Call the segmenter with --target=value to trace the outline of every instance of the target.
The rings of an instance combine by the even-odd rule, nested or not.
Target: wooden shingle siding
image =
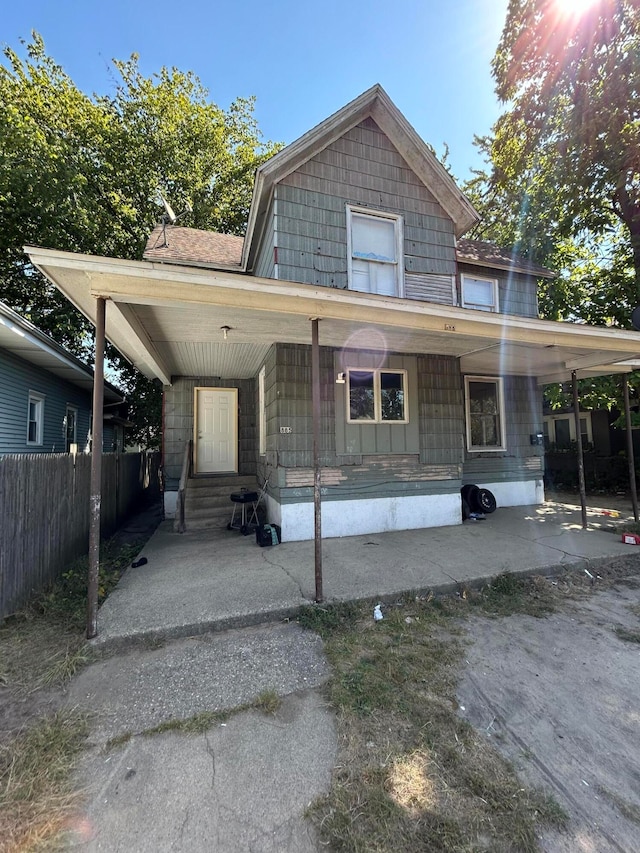
[[[466,483],[490,479],[505,480],[537,479],[541,476],[544,447],[531,444],[530,435],[542,431],[542,398],[534,378],[507,376],[503,380],[506,435],[506,452],[465,452],[463,478]]]
[[[389,140],[371,119],[367,119],[281,181],[277,188],[277,237],[279,278],[303,283],[347,289],[347,245],[346,204],[403,216],[405,270],[422,275],[454,276],[456,271],[455,244],[452,222],[431,193],[418,179]]]
[[[459,490],[462,466],[462,447],[460,438],[462,403],[458,362],[454,358],[389,355],[381,365],[379,352],[375,354],[374,365],[407,370],[409,387],[408,399],[410,424],[370,424],[364,426],[345,424],[346,385],[335,384],[336,372],[352,367],[373,365],[371,353],[335,351],[321,346],[321,397],[320,456],[325,501],[454,493]],[[276,344],[265,362],[265,396],[267,403],[267,454],[259,459],[258,472],[261,479],[270,470],[270,494],[281,503],[293,503],[312,499],[312,428],[310,347],[290,344]],[[360,445],[353,453],[346,447],[345,434],[347,426],[362,434]],[[424,430],[431,432],[430,456],[423,458]],[[425,382],[420,370],[436,371],[432,379]],[[424,414],[425,398],[429,401],[427,419]],[[280,434],[282,426],[291,428],[291,433]],[[432,397],[418,388],[432,389]]]
[[[366,368],[381,367],[407,371],[407,387],[406,402],[409,419],[407,424],[394,424],[388,423],[366,424],[347,423],[347,402],[346,393],[347,385],[334,384],[335,392],[335,440],[337,453],[345,453],[374,454],[419,452],[419,414],[416,402],[418,398],[417,365],[415,356],[391,355],[381,358],[380,353],[371,353],[364,351],[341,351],[335,358],[335,373],[351,368]]]
[[[0,454],[35,453],[58,453],[66,451],[65,417],[67,405],[77,408],[77,441],[81,451],[85,447],[89,431],[91,407],[91,395],[83,390],[55,375],[15,356],[5,350],[0,350]],[[28,397],[30,391],[43,396],[43,440],[41,445],[27,444]],[[105,434],[105,448],[109,451],[108,438]]]
[[[453,305],[455,289],[453,276],[422,275],[406,273],[405,278],[405,294],[406,298],[449,305]]]
[[[458,466],[459,473],[463,458],[464,400],[458,359],[454,357],[435,355],[422,355],[417,358],[418,376],[420,427],[420,459],[423,464],[446,464]]]
[[[494,270],[482,267],[474,267],[464,264],[459,264],[460,275],[466,274],[474,276],[498,279],[499,299],[499,313],[534,318],[538,317],[537,284],[535,279],[520,273],[510,273],[504,270]]]

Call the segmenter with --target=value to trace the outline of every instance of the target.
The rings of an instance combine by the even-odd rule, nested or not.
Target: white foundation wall
[[[489,489],[495,496],[498,508],[503,507],[540,504],[544,502],[544,487],[542,479],[522,481],[491,483],[476,483],[479,487]]]
[[[322,501],[322,537],[328,538],[366,534],[397,530],[416,529],[461,524],[461,496],[454,494],[381,498],[366,500]],[[267,509],[269,522],[281,525],[283,542],[314,539],[314,504],[310,502],[280,505],[272,497],[267,497]]]

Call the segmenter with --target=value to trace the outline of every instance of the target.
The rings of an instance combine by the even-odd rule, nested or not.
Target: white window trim
[[[548,436],[549,443],[554,445],[557,443],[556,436],[556,422],[562,420],[569,420],[569,439],[572,443],[577,441],[576,434],[575,415],[572,413],[565,413],[561,415],[545,415],[543,421],[549,425]],[[581,411],[579,416],[581,420],[586,420],[587,436],[587,442],[593,445],[593,436],[591,416],[591,412],[585,412]]]
[[[347,233],[347,264],[348,288],[354,292],[363,292],[352,289],[353,273],[352,228],[352,218],[354,214],[393,221],[396,245],[396,296],[404,298],[404,251],[403,216],[366,208],[359,207],[347,204],[346,209]],[[369,263],[387,263],[389,262],[370,260]]]
[[[461,273],[461,305],[466,308],[485,311],[487,313],[499,313],[499,288],[498,279],[480,275],[472,275],[469,273]],[[480,307],[477,303],[470,303],[465,300],[465,278],[481,281],[485,281],[491,284],[493,289],[493,307],[489,308]]]
[[[506,451],[506,430],[504,400],[504,385],[502,377],[488,376],[477,376],[473,375],[464,377],[465,389],[465,411],[467,451],[470,453],[479,453],[502,452]],[[491,382],[496,384],[498,395],[500,427],[500,446],[493,447],[485,446],[472,446],[471,441],[471,422],[470,401],[469,384],[472,382]]]
[[[265,392],[265,385],[266,367],[263,365],[258,374],[258,400],[259,422],[259,455],[266,455],[266,415]]]
[[[45,396],[41,393],[29,390],[28,395],[27,418],[27,425],[26,444],[29,446],[42,446],[44,438],[44,412]],[[38,415],[36,423],[37,431],[37,437],[35,441],[29,440],[30,411],[32,402],[37,403],[38,407],[37,409]]]
[[[346,402],[346,419],[348,424],[363,425],[405,425],[409,423],[408,375],[408,370],[401,368],[374,368],[359,366],[346,369],[347,379],[345,386]],[[374,374],[374,419],[352,419],[350,415],[350,372],[370,372]],[[381,400],[380,377],[382,373],[403,374],[404,406],[404,420],[383,420],[381,410]]]

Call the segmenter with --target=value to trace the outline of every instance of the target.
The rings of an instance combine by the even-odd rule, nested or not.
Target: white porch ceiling
[[[471,310],[193,268],[114,260],[39,249],[27,249],[33,261],[86,316],[94,321],[96,296],[107,298],[107,338],[148,376],[158,377],[167,385],[173,376],[219,376],[225,379],[254,377],[274,341],[311,344],[311,317],[319,317],[320,344],[340,349],[369,349],[405,353],[443,354],[461,358],[462,372],[482,374],[508,373],[538,377],[539,383],[569,380],[573,369],[582,377],[629,371],[640,364],[640,333],[488,314]],[[230,327],[226,342],[221,328]]]

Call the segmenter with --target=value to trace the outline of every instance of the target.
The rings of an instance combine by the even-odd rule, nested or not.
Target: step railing
[[[189,440],[185,445],[182,468],[178,492],[178,532],[182,534],[186,530],[185,517],[185,499],[187,483],[191,474],[192,464],[192,455],[193,441]]]

